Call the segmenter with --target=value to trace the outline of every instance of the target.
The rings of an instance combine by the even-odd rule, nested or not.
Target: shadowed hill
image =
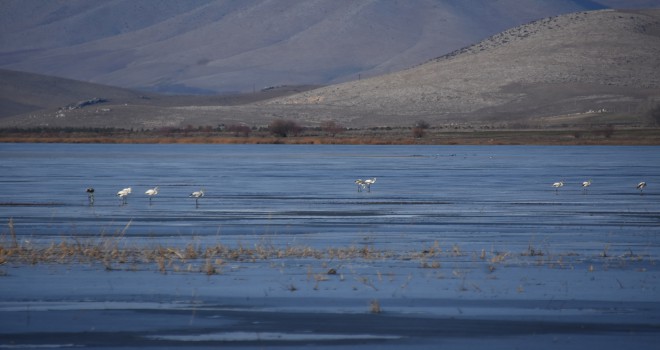
[[[209,0],[182,1],[176,0],[71,0],[67,1],[5,0],[0,3],[0,68],[32,72],[127,88],[158,92],[208,94],[258,90],[266,86],[313,84],[324,85],[399,71],[480,40],[508,28],[536,19],[569,12],[605,8],[611,0],[525,0],[522,6],[520,0],[485,1],[481,0],[350,1],[318,0],[247,0],[243,1]],[[635,6],[648,0],[626,0],[626,6]]]
[[[149,95],[124,89],[60,78],[28,73],[5,70],[0,70],[0,118],[45,109],[62,108],[79,102],[96,98],[101,98],[123,104],[142,99],[150,99]]]
[[[57,125],[48,122],[56,115],[65,115],[59,110],[68,110],[64,113],[75,113],[77,109],[89,111],[89,106],[99,107],[106,109],[121,107],[128,116],[135,117],[135,123],[141,124],[143,119],[148,119],[161,110],[174,107],[187,106],[224,106],[241,105],[288,95],[315,88],[312,86],[286,86],[274,87],[252,93],[228,95],[222,96],[166,95],[138,92],[132,90],[43,75],[0,69],[0,120],[15,116],[14,120],[19,124],[28,126],[47,125]],[[108,119],[94,125],[100,127],[124,127],[120,124],[115,125],[111,113],[107,112]],[[84,119],[78,124],[62,121],[67,126],[80,126],[84,127],[88,125]],[[131,113],[133,109],[138,110],[148,109],[151,113],[139,115]]]
[[[278,118],[294,119],[305,125],[315,126],[332,119],[347,127],[409,126],[421,119],[435,126],[456,124],[501,127],[562,127],[616,124],[625,126],[654,125],[660,121],[660,19],[660,10],[638,10],[624,11],[602,10],[576,13],[543,19],[510,29],[472,45],[406,70],[381,76],[332,85],[312,90],[308,87],[276,89],[234,97],[166,97],[155,95],[145,99],[134,93],[138,98],[126,103],[107,102],[107,112],[99,114],[94,108],[82,108],[61,113],[51,110],[27,116],[6,117],[0,120],[1,126],[68,126],[146,128],[197,126],[242,123],[253,126],[265,125]],[[95,95],[87,98],[107,96]]]

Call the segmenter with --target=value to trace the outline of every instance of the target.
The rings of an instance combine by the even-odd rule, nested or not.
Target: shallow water
[[[340,243],[370,240],[374,242],[468,242],[481,245],[516,244],[587,246],[602,249],[604,244],[657,250],[660,221],[659,193],[656,184],[660,184],[660,147],[436,146],[161,145],[15,144],[0,144],[1,234],[8,234],[10,218],[17,235],[25,239],[70,236],[93,236],[123,234],[128,237],[147,237],[159,239],[190,237],[298,236]],[[358,192],[354,179],[378,178],[370,191]],[[124,205],[116,195],[117,191],[130,186],[134,190]],[[159,194],[150,201],[144,191],[159,185]],[[188,194],[204,188],[205,196],[197,202]],[[95,187],[94,204],[89,204],[86,187]],[[564,179],[567,184],[556,192],[550,184]],[[649,184],[642,194],[634,187],[641,180]],[[584,192],[580,183],[591,178],[593,185]]]

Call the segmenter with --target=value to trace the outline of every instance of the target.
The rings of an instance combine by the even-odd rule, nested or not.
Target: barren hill
[[[410,125],[414,119],[425,119],[433,123],[522,123],[543,125],[561,123],[570,123],[590,117],[602,122],[608,118],[627,118],[629,123],[648,121],[648,112],[660,105],[660,10],[632,11],[601,10],[551,17],[511,29],[471,46],[413,68],[384,76],[332,86],[269,102],[269,107],[297,112],[300,118],[332,118],[351,125]]]
[[[90,112],[89,106],[95,105],[92,109],[96,114],[99,109],[108,110],[121,107],[126,111],[121,119],[136,118],[130,127],[142,124],[143,119],[148,119],[163,109],[167,115],[167,108],[186,106],[228,106],[249,104],[258,101],[289,95],[314,88],[316,86],[280,86],[253,93],[209,96],[185,95],[163,95],[152,93],[146,93],[132,90],[37,74],[0,69],[0,122],[4,117],[9,124],[9,117],[15,116],[9,125],[35,126],[58,125],[49,123],[50,118],[77,112]],[[113,114],[109,112],[104,115],[110,117],[106,120],[100,120],[91,124],[98,127],[123,127],[123,124],[112,118]],[[134,114],[132,110],[147,109],[152,112],[141,115]],[[78,126],[70,120],[63,121],[62,126]],[[90,126],[89,121],[79,120],[79,126]]]
[[[421,119],[435,126],[456,124],[503,127],[525,126],[536,127],[579,126],[613,124],[632,126],[658,124],[660,119],[660,10],[637,10],[623,11],[601,10],[588,12],[580,12],[543,19],[513,28],[472,45],[406,70],[371,78],[358,80],[306,91],[296,88],[272,89],[229,100],[218,97],[195,101],[181,97],[164,98],[159,96],[123,103],[108,102],[102,114],[93,108],[81,108],[62,113],[52,109],[44,112],[0,119],[0,126],[60,126],[149,128],[243,123],[252,126],[263,126],[277,118],[295,119],[304,125],[314,126],[331,119],[348,127],[409,126]]]
[[[174,93],[210,93],[259,90],[267,86],[312,84],[323,85],[379,75],[404,69],[473,43],[501,31],[532,20],[575,11],[599,9],[609,6],[660,6],[657,1],[643,0],[498,0],[417,0],[413,1],[257,0],[230,1],[226,0],[78,0],[56,1],[28,0],[3,0],[0,4],[0,68],[38,73],[127,88]]]
[[[5,70],[0,69],[0,118],[44,109],[65,107],[83,101],[102,96],[107,100],[111,100],[117,103],[126,103],[140,99],[148,99],[149,95],[124,89],[82,82],[78,81],[35,74]]]

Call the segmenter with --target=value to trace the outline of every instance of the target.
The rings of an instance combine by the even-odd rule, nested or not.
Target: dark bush
[[[268,129],[271,133],[277,136],[284,137],[291,135],[296,135],[302,131],[302,127],[293,120],[289,120],[277,119],[270,123]]]
[[[413,137],[416,138],[422,138],[425,134],[425,129],[420,127],[413,127],[412,129]]]

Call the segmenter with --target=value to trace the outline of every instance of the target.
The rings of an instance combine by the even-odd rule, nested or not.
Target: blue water
[[[0,234],[8,234],[10,218],[17,236],[26,237],[98,236],[122,233],[128,237],[149,237],[279,235],[317,237],[340,242],[387,237],[409,242],[447,241],[492,244],[503,242],[568,244],[573,243],[633,244],[657,247],[660,230],[660,147],[448,146],[180,145],[0,144]],[[378,178],[370,191],[358,192],[354,179]],[[117,191],[130,186],[134,190],[124,205],[116,195]],[[151,202],[143,192],[158,185],[160,192]],[[90,205],[85,191],[87,187],[95,187],[94,204]],[[205,196],[197,202],[188,194],[204,189]],[[556,192],[550,184],[564,179],[567,184]],[[642,195],[635,187],[641,180],[649,185]],[[580,183],[591,178],[593,185],[585,193]]]

